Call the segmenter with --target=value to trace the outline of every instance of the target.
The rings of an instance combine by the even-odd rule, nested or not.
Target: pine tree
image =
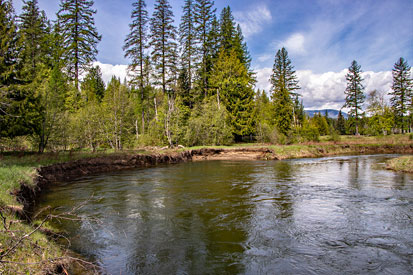
[[[88,68],[92,62],[96,60],[97,50],[97,45],[101,38],[96,29],[93,16],[96,12],[92,7],[94,3],[92,0],[61,0],[60,9],[57,15],[61,33],[64,42],[63,46],[64,46],[63,58],[67,63],[67,70],[71,78],[74,79],[76,89],[79,90],[79,79],[80,73]]]
[[[127,37],[123,48],[125,51],[125,57],[129,57],[132,61],[128,68],[128,72],[132,77],[131,84],[139,86],[141,101],[142,109],[141,107],[142,133],[145,133],[145,109],[143,103],[145,99],[144,82],[144,65],[146,56],[145,51],[148,47],[148,36],[147,32],[148,14],[146,10],[146,5],[143,0],[139,0],[133,4],[134,10],[133,9],[131,17],[133,21],[130,25],[130,32]]]
[[[26,79],[26,81],[33,81],[38,70],[40,64],[48,63],[49,66],[51,61],[50,50],[51,44],[49,44],[51,28],[44,11],[40,11],[39,9],[37,0],[31,0],[27,1],[23,1],[24,5],[22,9],[23,11],[19,18],[19,31],[23,41],[23,47],[21,51],[22,67],[21,73]]]
[[[189,84],[190,91],[192,89],[193,77],[193,72],[195,67],[195,63],[197,51],[196,35],[197,36],[195,25],[195,15],[194,10],[195,6],[192,0],[186,0],[183,9],[183,14],[181,18],[181,22],[179,28],[179,41],[180,41],[182,56],[181,54],[183,68],[187,71],[187,75]]]
[[[293,110],[294,112],[293,99],[298,95],[295,91],[300,89],[291,61],[288,56],[287,50],[284,47],[277,51],[273,68],[273,73],[270,80],[272,84],[272,98],[274,106],[274,114],[275,124],[278,130],[282,134],[287,135],[287,134],[291,128],[293,120]]]
[[[406,116],[408,113],[410,107],[411,111],[413,92],[413,81],[411,77],[411,68],[405,60],[401,57],[395,64],[392,71],[393,75],[393,84],[392,86],[393,92],[388,93],[392,96],[390,100],[394,113],[396,120],[401,128],[401,130],[404,134],[406,127]]]
[[[236,32],[235,21],[230,8],[229,6],[225,7],[224,7],[220,15],[220,44],[219,42],[220,48],[221,48],[227,52],[234,48],[235,42],[235,36]],[[238,49],[235,50],[238,51]]]
[[[358,127],[359,125],[359,120],[362,113],[362,104],[364,103],[365,97],[363,92],[364,88],[362,84],[363,79],[361,77],[361,67],[354,59],[351,65],[348,70],[349,70],[346,76],[347,83],[347,87],[345,91],[346,97],[346,101],[343,107],[346,107],[350,109],[349,114],[350,116],[354,117],[355,123],[355,134],[359,135]]]
[[[194,12],[195,28],[196,33],[198,48],[199,63],[197,66],[199,70],[201,97],[206,95],[208,88],[208,75],[211,68],[210,62],[209,62],[211,54],[211,48],[215,45],[211,38],[218,30],[213,28],[213,21],[217,22],[215,16],[214,1],[208,0],[196,0]]]

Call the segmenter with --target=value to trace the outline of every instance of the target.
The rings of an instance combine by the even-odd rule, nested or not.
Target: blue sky
[[[399,57],[403,57],[413,64],[413,0],[291,0],[287,1],[261,0],[217,0],[215,4],[218,16],[223,7],[230,5],[237,22],[241,25],[252,59],[253,67],[257,73],[258,87],[269,90],[270,86],[268,80],[276,51],[282,46],[286,47],[301,83],[304,103],[307,108],[318,108],[325,107],[340,108],[344,99],[343,92],[345,88],[345,70],[353,59],[357,60],[365,74],[366,90],[378,89],[386,93],[391,85],[391,69]],[[121,75],[128,61],[123,57],[122,44],[129,30],[131,6],[134,0],[95,0],[94,8],[98,10],[95,19],[98,31],[103,37],[98,47],[99,51],[97,59],[102,65],[106,79],[111,73]],[[40,8],[44,10],[50,19],[54,19],[59,7],[59,0],[38,0]],[[175,23],[179,24],[183,0],[171,2],[175,16]],[[13,0],[16,12],[21,13],[22,0]],[[153,10],[154,0],[147,0],[147,6],[150,16]]]

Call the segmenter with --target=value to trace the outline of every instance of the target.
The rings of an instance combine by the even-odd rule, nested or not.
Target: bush
[[[228,113],[224,107],[218,108],[218,106],[214,99],[204,100],[203,104],[196,106],[193,110],[190,118],[188,122],[188,128],[185,137],[187,146],[204,145],[227,145],[233,142],[232,129],[228,123]]]

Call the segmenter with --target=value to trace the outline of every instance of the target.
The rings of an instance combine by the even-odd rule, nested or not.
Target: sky
[[[241,26],[252,60],[252,67],[256,74],[257,82],[256,87],[270,92],[271,86],[269,81],[276,52],[283,46],[287,49],[301,87],[302,100],[306,109],[322,109],[326,108],[339,109],[343,106],[345,99],[344,91],[346,87],[345,75],[352,61],[355,60],[361,65],[366,93],[375,89],[386,94],[391,90],[392,78],[391,71],[396,61],[402,56],[413,66],[413,0],[407,0],[239,0],[215,0],[215,6],[218,16],[224,6],[230,6],[236,21]],[[95,21],[98,32],[103,36],[98,46],[97,64],[101,66],[104,80],[108,82],[113,74],[124,79],[128,62],[122,50],[125,38],[129,31],[130,16],[133,0],[95,0],[94,7],[97,11]],[[38,0],[40,8],[45,11],[49,19],[55,20],[60,0]],[[169,0],[175,16],[175,25],[179,24],[184,0]],[[12,0],[17,14],[21,12],[22,0]],[[146,0],[149,16],[153,13],[154,0]]]

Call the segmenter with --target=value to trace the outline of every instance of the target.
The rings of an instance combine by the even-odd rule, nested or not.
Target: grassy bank
[[[62,268],[62,264],[68,261],[69,257],[66,250],[59,246],[42,232],[48,231],[48,224],[47,220],[35,220],[30,224],[20,218],[25,214],[22,213],[23,205],[17,201],[15,195],[21,184],[33,185],[33,181],[36,174],[36,168],[43,166],[86,158],[90,158],[108,155],[108,153],[90,153],[86,152],[74,153],[65,152],[63,153],[48,153],[40,155],[32,153],[27,153],[19,152],[17,153],[5,153],[0,156],[0,214],[1,218],[0,225],[0,274],[43,274],[49,272],[52,274],[56,274],[56,266]]]
[[[341,136],[339,140],[329,141],[328,137],[321,138],[321,142],[289,145],[277,145],[252,143],[242,144],[235,144],[231,146],[207,146],[178,149],[169,149],[161,151],[156,148],[148,148],[138,151],[126,151],[121,153],[107,152],[94,153],[90,152],[69,152],[38,154],[21,152],[13,153],[4,153],[0,155],[0,211],[1,215],[0,226],[0,274],[14,274],[18,273],[29,274],[43,273],[44,270],[52,270],[56,267],[56,263],[67,260],[67,250],[61,248],[42,233],[42,228],[47,228],[47,221],[35,221],[31,224],[24,222],[20,219],[23,207],[16,199],[15,195],[21,184],[34,185],[33,179],[36,175],[36,168],[53,164],[73,161],[81,159],[130,154],[155,154],[162,153],[171,154],[179,151],[207,148],[220,148],[230,150],[236,148],[267,148],[272,151],[268,155],[268,159],[281,159],[311,157],[319,157],[332,155],[369,153],[388,153],[403,146],[413,149],[413,141],[409,135],[393,135],[384,137],[363,137]],[[395,167],[412,166],[412,156],[407,159],[403,158],[396,161]],[[401,168],[394,168],[403,171],[409,171]]]
[[[409,156],[404,156],[389,160],[387,163],[387,167],[392,170],[403,172],[413,173],[413,156],[411,155]]]

